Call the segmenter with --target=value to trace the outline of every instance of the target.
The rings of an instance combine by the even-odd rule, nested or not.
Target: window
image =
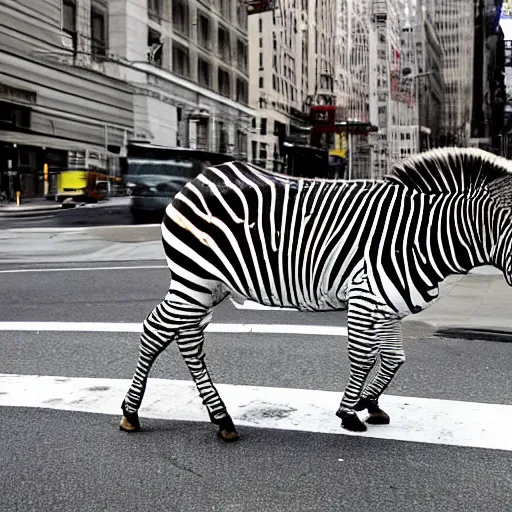
[[[172,56],[172,69],[175,74],[185,77],[190,77],[189,58],[189,52],[187,48],[177,43],[173,43]]]
[[[263,48],[263,38],[259,38],[259,47],[262,48]]]
[[[248,82],[242,79],[238,78],[236,84],[236,100],[242,103],[247,104],[248,102]]]
[[[259,55],[259,69],[262,70],[263,68],[263,53],[260,52]]]
[[[262,160],[266,160],[267,158],[267,144],[262,142],[260,145],[259,159]]]
[[[218,150],[221,153],[227,153],[228,143],[228,134],[224,122],[218,122],[219,145]]]
[[[231,0],[220,0],[220,8],[222,16],[229,20],[231,20]]]
[[[239,40],[237,42],[237,64],[239,68],[245,71],[247,71],[247,57],[248,53],[247,46],[243,41]]]
[[[258,149],[258,145],[257,141],[252,141],[252,157],[253,161],[257,159]]]
[[[218,32],[218,43],[219,55],[222,59],[226,61],[231,61],[230,40],[229,32],[225,28],[219,27]]]
[[[229,97],[231,93],[229,72],[219,67],[218,74],[218,92],[223,95]]]
[[[264,88],[264,79],[263,77],[259,77],[259,88]]]
[[[267,118],[261,118],[260,130],[260,134],[263,135],[267,135]]]
[[[247,8],[244,2],[239,1],[237,0],[236,3],[236,12],[237,22],[240,28],[245,29],[247,28]]]
[[[160,38],[160,34],[154,30],[148,27],[148,60],[150,63],[160,67],[162,66],[162,44]]]
[[[74,0],[63,0],[63,11],[62,16],[63,24],[63,28],[66,32],[71,33],[76,33],[76,5]]]
[[[241,131],[242,130],[237,130],[236,139],[236,152],[240,155],[246,155],[247,153],[247,134]]]
[[[77,48],[76,20],[76,5],[74,0],[63,0],[63,10],[62,14],[63,30],[72,37],[73,44],[73,48],[75,52]]]
[[[197,33],[197,37],[199,45],[206,49],[211,49],[211,25],[210,18],[204,14],[200,13],[198,14]]]
[[[148,16],[151,18],[155,18],[159,19],[161,16],[161,0],[147,0],[147,2]]]
[[[184,0],[173,0],[172,10],[173,28],[176,32],[184,36],[188,37],[189,33],[189,18],[188,7]]]
[[[92,9],[91,12],[91,28],[92,50],[92,54],[98,56],[106,56],[106,47],[105,14],[96,10]]]
[[[259,22],[259,32],[262,33],[263,31],[262,23],[262,19],[260,17]]]
[[[198,83],[203,86],[207,87],[211,87],[211,68],[210,63],[200,58],[198,60]]]

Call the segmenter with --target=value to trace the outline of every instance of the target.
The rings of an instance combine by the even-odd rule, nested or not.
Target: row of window
[[[220,15],[231,23],[235,22],[243,30],[247,30],[247,10],[245,2],[237,0],[216,0],[213,2],[205,2],[208,8],[213,7]],[[148,15],[152,18],[160,19],[164,11],[164,2],[172,2],[172,12],[174,21],[176,13],[186,13],[188,22],[188,3],[184,0],[147,0]],[[236,13],[233,17],[233,2],[236,6]]]
[[[216,38],[219,57],[226,62],[231,62],[232,58],[232,53],[230,32],[227,26],[219,25],[217,31],[217,37],[213,37],[213,24],[211,18],[204,12],[198,10],[197,15],[197,40],[199,45],[210,52],[213,48],[213,43]],[[182,0],[177,0],[173,5],[173,30],[182,36],[189,37],[189,14],[188,5]],[[246,43],[242,39],[237,39],[236,46],[236,57],[238,66],[246,72],[248,68],[248,48]]]
[[[90,20],[91,42],[90,40],[92,56],[105,56],[107,52],[106,12],[98,6],[91,4]],[[62,14],[63,30],[72,37],[74,51],[77,51],[77,9],[76,0],[63,0],[62,8],[63,8]]]

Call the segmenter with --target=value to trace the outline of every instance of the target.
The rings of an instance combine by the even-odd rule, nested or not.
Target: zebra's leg
[[[179,329],[191,324],[196,324],[205,314],[205,308],[197,308],[193,310],[173,300],[168,296],[148,315],[143,324],[143,332],[140,338],[139,349],[139,357],[131,385],[122,404],[123,417],[120,424],[120,429],[129,432],[135,432],[140,431],[140,425],[138,413],[145,391],[150,370],[159,354],[171,343],[178,333]]]
[[[342,425],[346,430],[362,432],[367,430],[366,426],[357,415],[355,407],[358,402],[365,383],[371,370],[375,364],[378,347],[378,343],[375,334],[374,324],[371,313],[374,304],[363,295],[350,300],[348,315],[348,347],[350,367],[350,377],[339,408],[336,414],[342,421]]]
[[[177,340],[178,347],[191,374],[203,403],[206,406],[211,422],[219,426],[218,437],[222,440],[228,442],[236,441],[239,437],[235,427],[231,418],[227,411],[226,407],[212,381],[205,362],[205,355],[203,350],[204,340],[204,330],[206,327],[206,318],[201,324],[185,329],[180,330]]]
[[[367,409],[369,417],[366,421],[371,424],[389,424],[390,420],[389,415],[380,408],[378,404],[378,400],[381,395],[387,388],[399,369],[405,361],[405,355],[402,340],[402,328],[400,319],[393,318],[379,325],[378,336],[379,334],[379,355],[380,363],[377,371],[374,376],[370,379],[362,393],[361,398],[355,408],[357,410],[362,410]]]

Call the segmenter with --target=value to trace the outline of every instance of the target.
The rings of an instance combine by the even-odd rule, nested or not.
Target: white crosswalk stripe
[[[509,432],[512,421],[512,406],[384,395],[380,403],[392,416],[392,424],[385,426],[369,426],[368,432],[355,434],[342,429],[339,420],[334,414],[340,398],[340,393],[315,390],[219,384],[218,388],[236,424],[242,426],[333,434],[352,435],[374,438],[512,451],[512,437]],[[129,384],[129,380],[100,378],[79,378],[0,374],[0,406],[33,407],[104,414],[120,416],[120,404]],[[175,380],[149,379],[146,397],[140,413],[140,417],[170,420],[209,422],[208,417],[192,382]]]

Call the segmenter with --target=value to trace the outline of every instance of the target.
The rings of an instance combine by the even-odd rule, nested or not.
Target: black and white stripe
[[[444,149],[432,151],[412,158],[399,166],[383,181],[338,181],[297,179],[270,173],[249,165],[236,162],[209,168],[185,187],[168,207],[162,227],[163,243],[171,274],[170,290],[165,299],[147,318],[141,340],[141,353],[133,384],[126,398],[126,409],[134,413],[140,406],[148,373],[157,356],[175,337],[213,421],[228,413],[212,383],[203,358],[203,332],[213,308],[229,294],[271,306],[292,307],[309,311],[348,309],[349,352],[351,375],[338,414],[352,414],[360,398],[376,403],[404,360],[400,324],[401,317],[426,309],[438,296],[438,285],[447,275],[467,272],[475,266],[491,264],[503,269],[508,283],[512,284],[512,241],[511,231],[512,177],[509,162],[477,150]]]

